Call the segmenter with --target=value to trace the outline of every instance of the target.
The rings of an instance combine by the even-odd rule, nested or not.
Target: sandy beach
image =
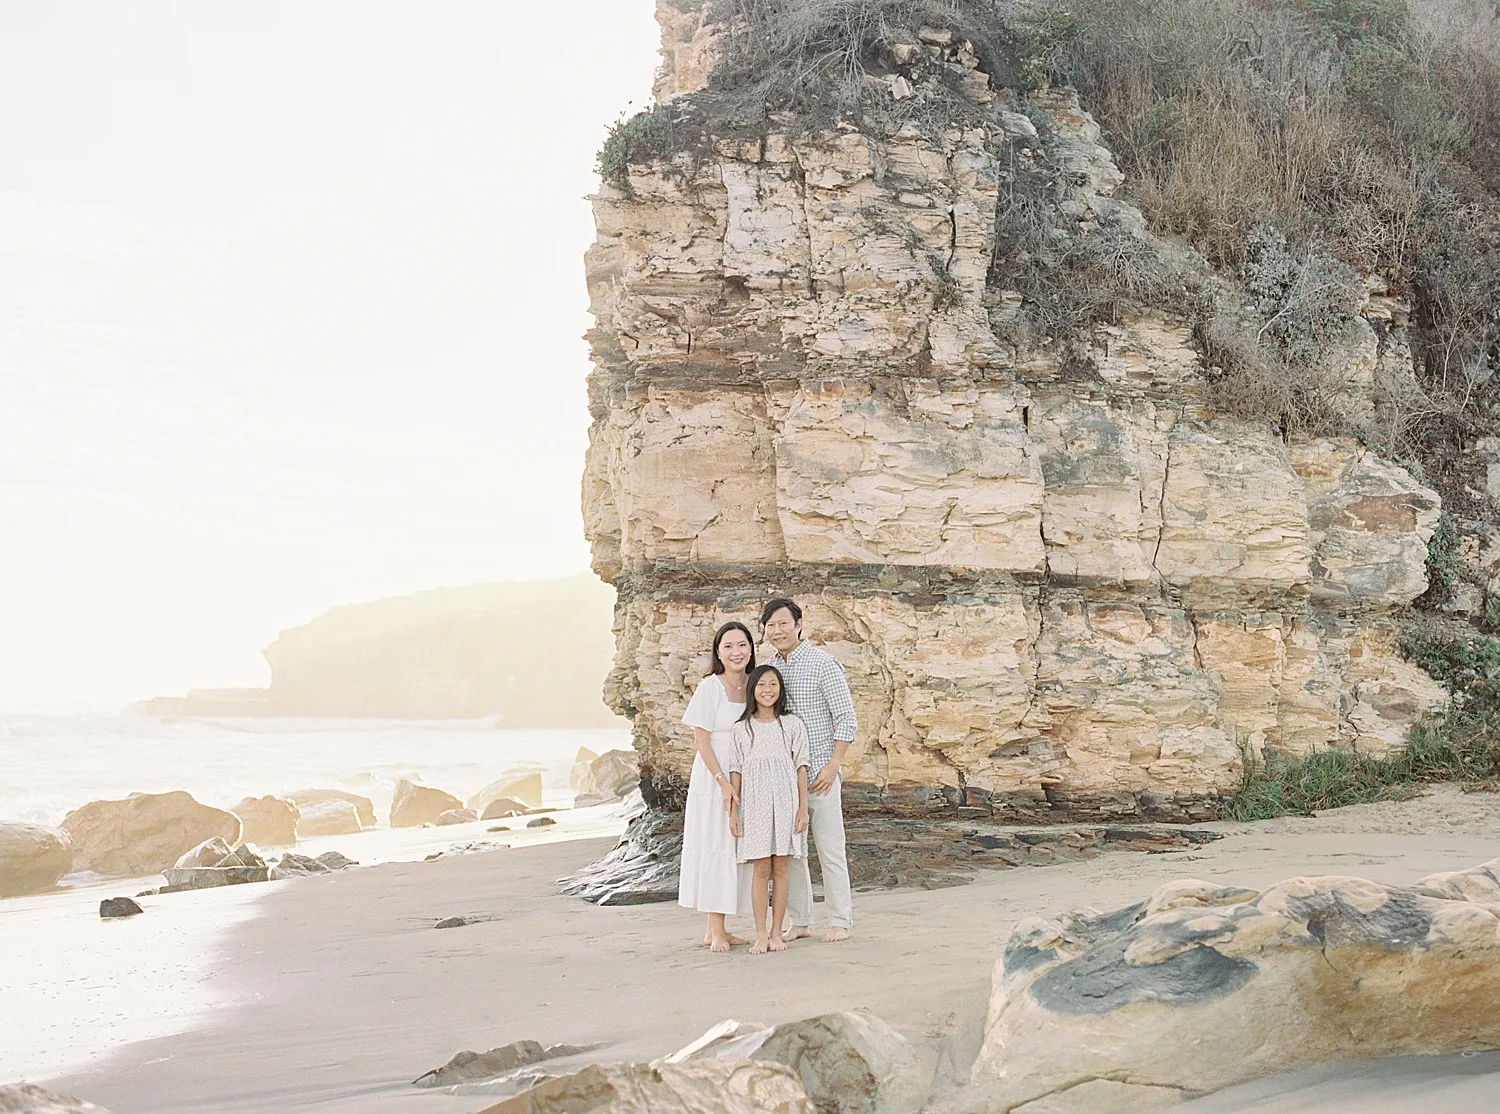
[[[46,1083],[124,1114],[219,1111],[477,1111],[497,1099],[416,1089],[409,1082],[462,1049],[482,1050],[516,1040],[603,1045],[591,1058],[643,1061],[671,1052],[725,1018],[775,1023],[835,1010],[869,1009],[913,1040],[939,1092],[963,1081],[977,1049],[994,960],[1015,920],[1085,905],[1106,908],[1132,901],[1167,879],[1195,877],[1259,888],[1296,874],[1354,874],[1399,884],[1500,856],[1500,797],[1444,788],[1424,800],[1349,809],[1327,817],[1218,826],[1227,836],[1203,848],[1166,854],[1110,853],[1088,862],[980,873],[966,886],[857,894],[856,938],[840,947],[804,941],[782,956],[713,955],[693,944],[702,924],[672,904],[600,908],[557,894],[554,881],[605,853],[609,839],[585,839],[366,868],[267,886],[253,918],[231,928],[206,978],[227,1006],[210,1014],[193,1030],[130,1044],[107,1058]],[[128,928],[149,938],[187,915],[199,893],[157,898]],[[1347,1067],[1309,1084],[1309,1101],[1346,1102],[1359,1092],[1358,1071]],[[1208,1109],[1343,1110],[1279,1094],[1271,1105],[1204,1106]],[[467,912],[496,918],[457,929],[434,930],[435,920]],[[1462,1066],[1486,1095],[1500,1093],[1476,1072],[1496,1066],[1487,1059]],[[1398,1093],[1377,1073],[1364,1094]],[[1467,1109],[1457,1096],[1444,1109]],[[1372,1097],[1359,1109],[1382,1109]]]

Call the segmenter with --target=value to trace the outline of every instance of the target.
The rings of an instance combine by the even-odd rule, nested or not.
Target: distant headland
[[[601,686],[613,660],[612,616],[615,591],[590,574],[567,578],[434,589],[411,595],[334,608],[302,626],[285,630],[263,651],[273,676],[268,688],[195,689],[180,697],[158,697],[137,703],[134,710],[162,717],[225,716],[285,716],[422,719],[498,717],[502,727],[612,727],[622,722],[602,703]]]

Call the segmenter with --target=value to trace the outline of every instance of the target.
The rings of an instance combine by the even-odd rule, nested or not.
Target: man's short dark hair
[[[765,604],[760,616],[761,626],[765,626],[776,612],[784,608],[790,611],[795,623],[801,623],[803,615],[801,607],[794,601],[788,598],[773,598]]]

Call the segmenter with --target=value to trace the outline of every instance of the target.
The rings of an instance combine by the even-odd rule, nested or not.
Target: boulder
[[[270,868],[263,866],[226,866],[220,867],[166,868],[162,873],[168,883],[157,891],[164,894],[193,890],[268,881],[271,877]]]
[[[483,1053],[465,1050],[457,1053],[443,1066],[425,1073],[413,1081],[413,1085],[426,1088],[448,1086],[493,1078],[523,1066],[547,1060],[576,1055],[590,1050],[594,1046],[555,1045],[545,1047],[534,1040],[523,1040],[495,1048]],[[473,924],[476,919],[450,918],[449,920]],[[440,922],[434,927],[445,927],[447,922]]]
[[[133,898],[123,896],[104,899],[100,902],[99,915],[102,919],[112,919],[129,917],[142,913],[143,909]]]
[[[336,850],[329,850],[317,856],[317,861],[330,869],[335,871],[358,865],[358,862],[349,858]]]
[[[413,827],[435,822],[440,815],[450,810],[464,808],[463,803],[444,791],[402,779],[397,784],[390,811],[390,823],[392,827]]]
[[[674,1064],[612,1063],[591,1065],[574,1074],[551,1080],[485,1109],[479,1114],[817,1114],[817,1110],[790,1069],[776,1063],[725,1057]]]
[[[330,799],[298,806],[300,814],[297,829],[298,838],[309,838],[317,836],[356,834],[364,830],[357,807],[346,800]]]
[[[588,748],[582,747],[577,752],[570,771],[569,782],[571,788],[577,791],[584,778],[588,775],[589,767],[600,756]]]
[[[522,775],[512,774],[490,783],[469,798],[467,806],[483,813],[491,802],[504,796],[521,802],[526,808],[541,807],[543,792],[541,772],[529,772]]]
[[[369,798],[345,791],[333,789],[303,789],[287,795],[290,800],[300,809],[305,811],[307,806],[323,804],[334,801],[341,801],[351,805],[355,808],[361,826],[366,830],[376,827],[376,816],[373,803]],[[308,835],[299,824],[299,834]],[[346,834],[341,832],[320,834]]]
[[[223,839],[216,836],[201,843],[179,857],[173,866],[179,868],[213,867],[219,865],[232,854],[234,849]]]
[[[1340,1061],[1500,1047],[1500,883],[1500,858],[1470,870],[1434,875],[1405,888],[1344,876],[1292,878],[1260,892],[1187,879],[1160,886],[1146,901],[1104,915],[1086,909],[1052,920],[1028,919],[1015,926],[996,969],[985,1037],[962,1109],[993,1111],[1066,1109],[1059,1097],[1093,1081],[1130,1081],[1131,1093],[1114,1096],[1115,1109],[1160,1107],[1264,1075]]]
[[[918,1114],[927,1098],[929,1089],[910,1042],[877,1017],[844,1011],[780,1025],[773,1030],[750,1058],[783,1064],[799,1075],[803,1088],[821,1114]]]
[[[331,868],[315,858],[291,852],[285,852],[270,871],[271,880],[331,872]]]
[[[500,819],[524,814],[527,810],[527,806],[523,802],[507,797],[501,797],[493,800],[486,806],[480,818],[482,820]]]
[[[541,816],[527,822],[526,828],[538,828],[556,825],[556,820],[549,816]]]
[[[577,789],[580,796],[598,800],[622,797],[638,786],[640,778],[638,755],[634,751],[612,750],[600,756],[590,765],[587,775],[580,779]]]
[[[918,1114],[929,1093],[911,1043],[877,1017],[845,1011],[769,1027],[729,1020],[720,1023],[687,1046],[663,1060],[666,1064],[725,1057],[775,1061],[797,1072],[804,1090],[821,1114]]]
[[[0,1086],[0,1114],[110,1114],[105,1108],[83,1100],[54,1092],[33,1084],[23,1082]]]
[[[439,826],[448,826],[474,822],[480,819],[479,814],[472,808],[461,808],[447,811],[439,815],[435,823]]]
[[[240,818],[242,826],[241,838],[254,843],[270,846],[288,846],[295,843],[298,836],[299,809],[293,802],[272,796],[265,796],[257,798],[244,798],[230,810]]]
[[[73,853],[71,841],[65,831],[41,826],[17,823],[0,823],[0,898],[41,892],[53,888],[58,880],[72,869]]]
[[[215,835],[233,844],[240,839],[241,823],[235,814],[203,805],[184,791],[156,794],[134,794],[123,800],[95,801],[67,814],[61,825],[72,841],[75,869],[90,869],[102,874],[133,875],[155,873],[173,865],[183,853]]]

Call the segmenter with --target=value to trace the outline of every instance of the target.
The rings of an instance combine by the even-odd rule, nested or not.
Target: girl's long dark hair
[[[765,664],[755,668],[748,673],[746,685],[746,707],[739,720],[749,722],[759,707],[755,695],[755,687],[761,678],[768,673],[776,675],[780,689],[774,710],[779,722],[780,718],[789,714],[785,681],[778,669],[774,665]]]
[[[746,670],[753,670],[755,666],[755,640],[749,629],[744,623],[737,621],[729,621],[722,625],[715,634],[711,649],[711,672],[707,676],[721,674],[726,670],[719,656],[719,649],[722,640],[728,632],[735,630],[743,632],[750,647],[750,655]]]

